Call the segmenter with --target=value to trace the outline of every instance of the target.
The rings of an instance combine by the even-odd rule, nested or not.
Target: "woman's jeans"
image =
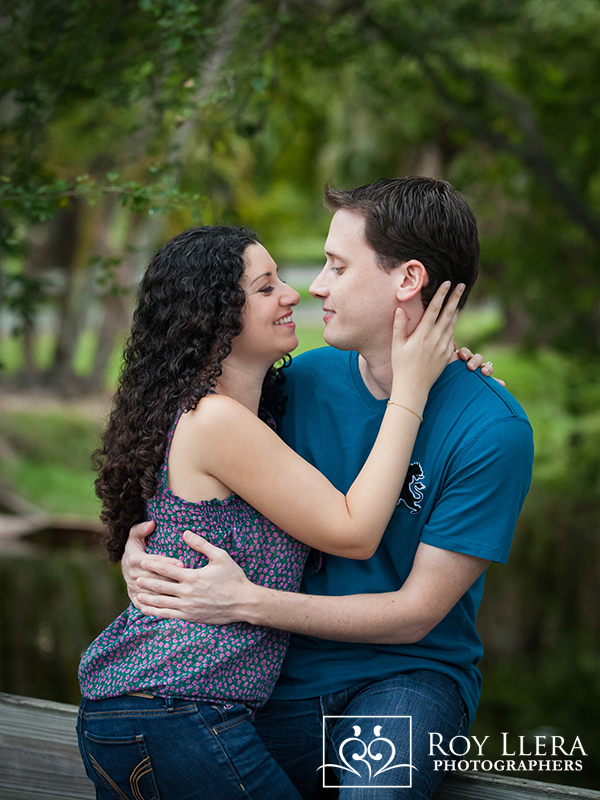
[[[211,704],[180,699],[128,695],[109,699],[82,701],[77,726],[79,745],[88,776],[96,784],[98,800],[229,800],[300,800],[300,796],[286,775],[269,754],[255,730],[250,709],[240,704]]]

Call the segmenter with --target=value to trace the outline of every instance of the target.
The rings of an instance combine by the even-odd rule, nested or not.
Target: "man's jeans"
[[[173,698],[124,696],[97,701],[82,700],[77,728],[80,748],[88,776],[96,784],[98,800],[214,800],[301,800],[299,795],[283,771],[270,756],[255,730],[249,709],[242,705],[201,703]]]
[[[444,750],[455,735],[467,735],[468,725],[464,704],[455,682],[445,675],[427,670],[419,670],[372,683],[360,683],[340,692],[303,700],[270,700],[256,715],[256,727],[267,748],[291,778],[305,800],[321,800],[338,797],[337,790],[322,787],[340,784],[339,796],[345,800],[422,800],[432,797],[445,775],[444,771],[434,769],[434,760],[444,759],[437,750],[430,756],[430,732],[442,735]],[[325,763],[335,765],[324,772],[323,717],[335,717],[326,721],[325,746]],[[436,735],[433,743],[442,742]]]

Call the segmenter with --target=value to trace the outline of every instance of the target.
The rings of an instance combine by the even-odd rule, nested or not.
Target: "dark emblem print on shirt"
[[[426,487],[422,481],[424,474],[421,464],[418,462],[414,462],[409,465],[405,482],[402,489],[397,505],[403,502],[413,514],[420,511],[421,507],[420,503],[423,498],[423,491]]]

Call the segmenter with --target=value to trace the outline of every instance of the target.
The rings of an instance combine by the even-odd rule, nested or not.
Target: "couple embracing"
[[[303,354],[283,369],[273,367],[297,346],[292,312],[300,296],[278,278],[276,263],[249,230],[219,226],[190,229],[167,243],[152,260],[142,282],[121,380],[103,442],[98,487],[112,560],[121,560],[132,603],[89,647],[79,669],[83,695],[78,730],[83,760],[100,798],[307,800],[331,797],[432,798],[445,773],[435,770],[429,734],[444,742],[468,732],[480,698],[482,645],[474,625],[488,564],[507,560],[514,527],[530,483],[533,453],[531,427],[517,402],[468,351],[454,352],[455,318],[477,276],[479,248],[475,219],[463,198],[447,182],[419,177],[380,181],[348,192],[327,188],[326,202],[334,214],[325,246],[326,264],[309,291],[323,302],[326,348]]]

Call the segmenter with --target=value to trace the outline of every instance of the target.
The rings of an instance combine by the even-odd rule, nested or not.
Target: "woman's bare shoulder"
[[[195,409],[183,413],[180,422],[191,433],[204,434],[210,432],[214,434],[220,429],[226,429],[238,425],[262,427],[263,424],[251,411],[233,398],[218,394],[210,394],[201,399]]]

